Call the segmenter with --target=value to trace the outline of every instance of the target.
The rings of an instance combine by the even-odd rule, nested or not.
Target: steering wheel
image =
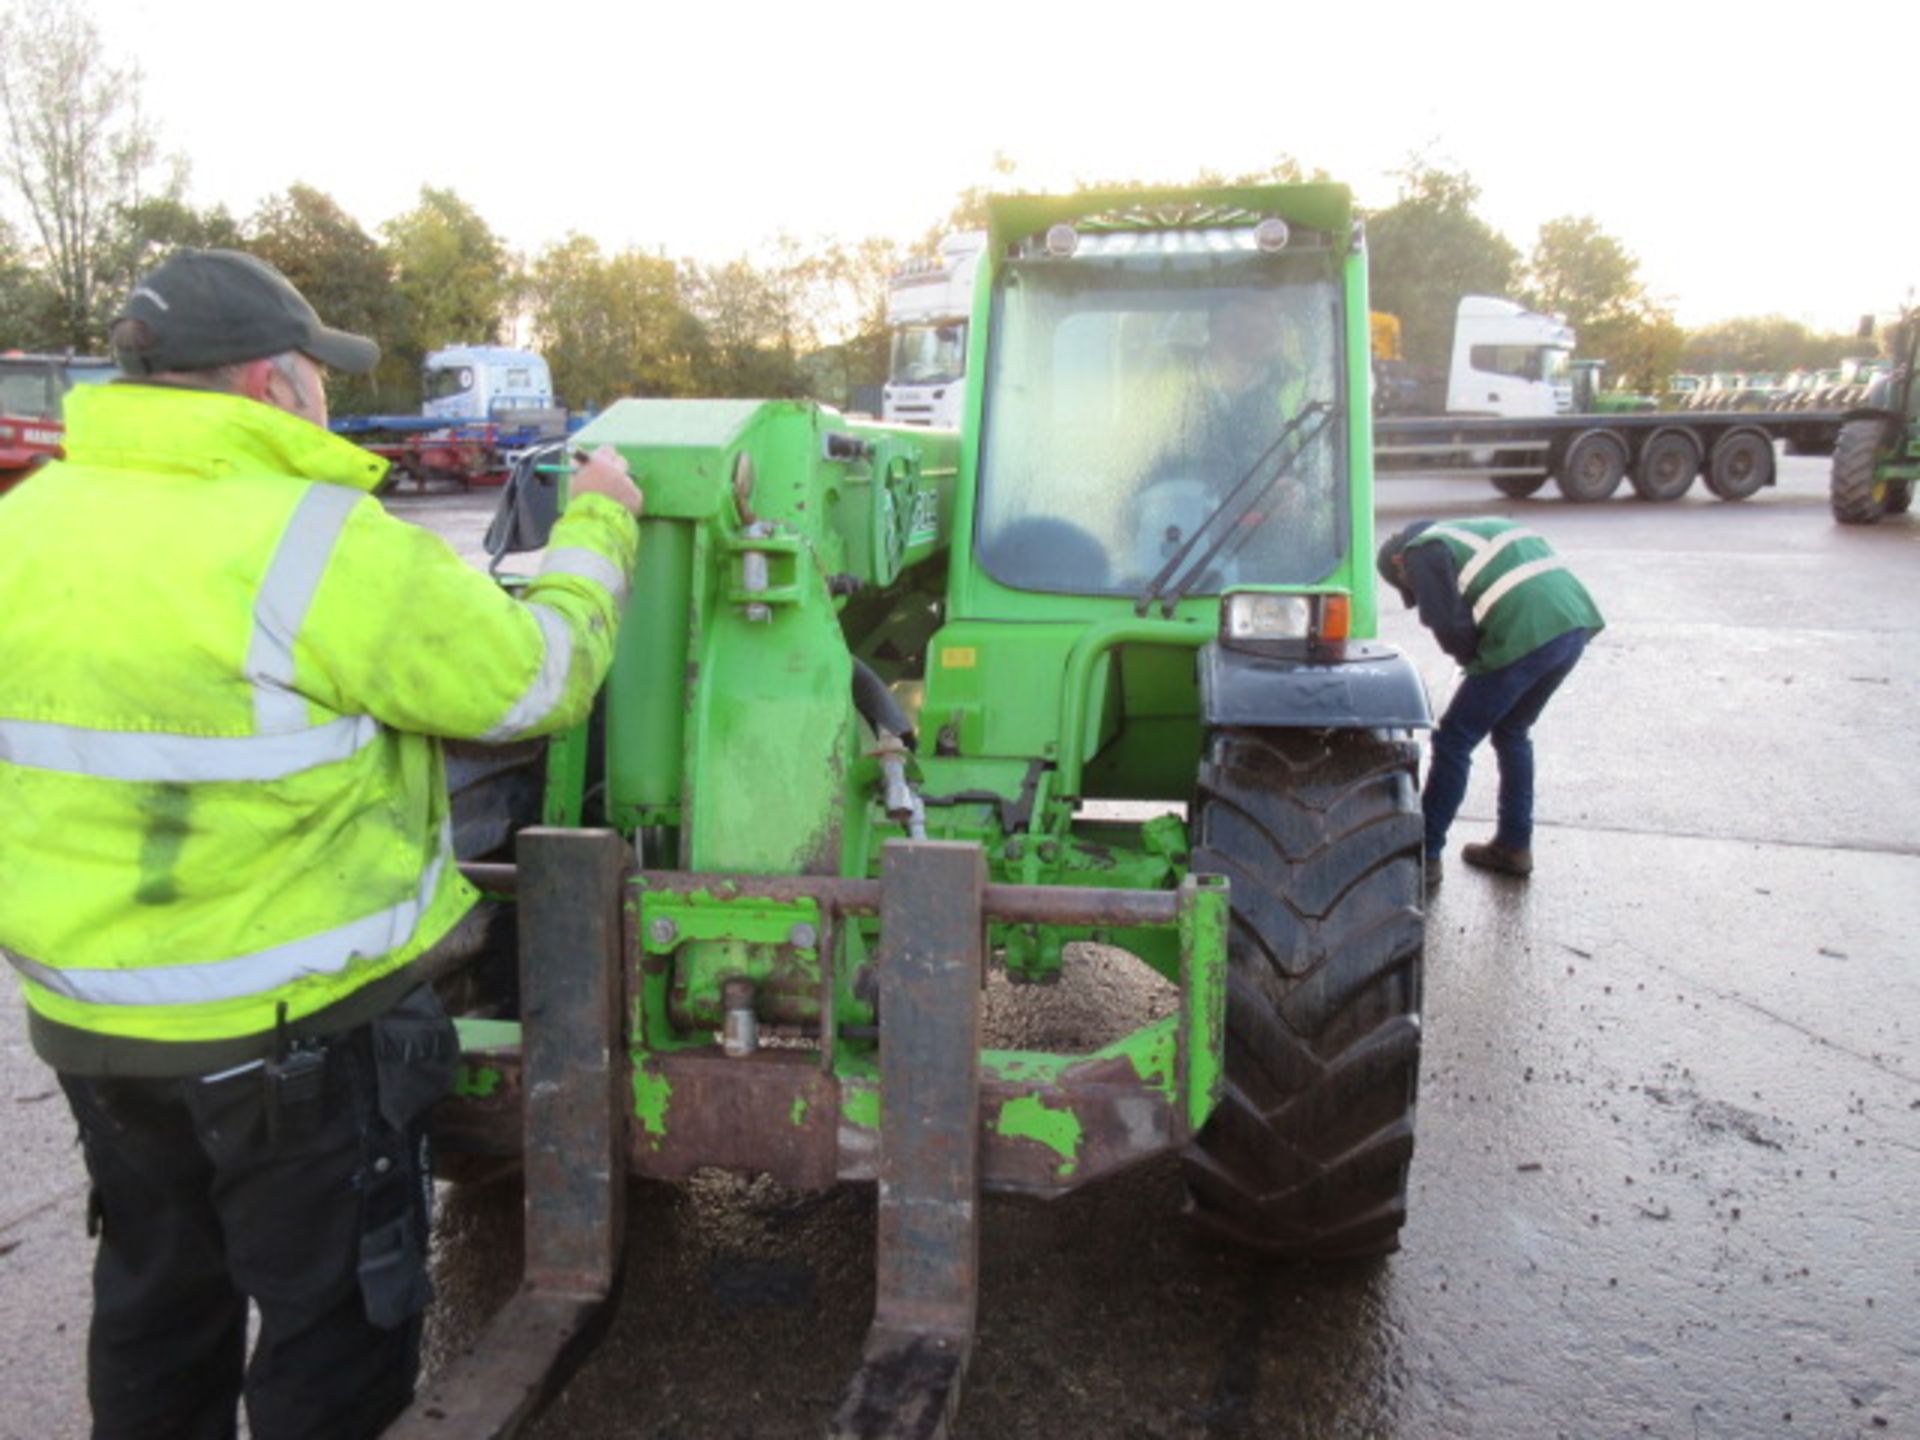
[[[1190,539],[1196,528],[1203,524],[1218,498],[1214,485],[1190,476],[1171,475],[1150,482],[1136,497],[1134,539],[1127,553],[1128,577],[1143,584],[1156,576]],[[1189,561],[1212,541],[1204,538],[1187,553]]]

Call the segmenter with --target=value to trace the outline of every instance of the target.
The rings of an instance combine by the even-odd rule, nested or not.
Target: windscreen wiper
[[[1239,523],[1291,472],[1290,463],[1318,439],[1340,411],[1327,401],[1316,400],[1308,402],[1283,428],[1187,537],[1150,581],[1135,602],[1135,613],[1144,617],[1156,599],[1161,600],[1163,615],[1170,617],[1177,602],[1236,535],[1243,541],[1246,537]],[[1232,523],[1220,527],[1219,533],[1189,567],[1188,559],[1207,531],[1244,497]],[[1290,453],[1282,453],[1289,439],[1315,418],[1319,421]],[[1249,495],[1249,488],[1263,469],[1277,454],[1281,457],[1273,470]],[[1176,574],[1183,577],[1170,591],[1165,589]]]

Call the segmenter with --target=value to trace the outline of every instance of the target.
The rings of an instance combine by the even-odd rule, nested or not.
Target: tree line
[[[1732,319],[1692,330],[1680,327],[1667,306],[1648,292],[1633,253],[1589,216],[1565,216],[1544,222],[1526,256],[1475,211],[1480,192],[1469,176],[1412,158],[1400,173],[1397,202],[1368,220],[1373,306],[1402,318],[1408,359],[1415,365],[1443,372],[1449,356],[1454,308],[1463,294],[1503,296],[1565,319],[1576,332],[1578,355],[1605,360],[1609,385],[1657,395],[1675,372],[1783,372],[1834,368],[1844,358],[1873,356],[1876,344],[1853,333],[1822,333],[1779,315]]]
[[[519,255],[452,189],[423,186],[416,206],[369,231],[323,191],[295,182],[244,217],[189,202],[185,161],[162,152],[159,128],[141,107],[139,70],[115,62],[81,0],[13,0],[0,15],[9,43],[0,58],[0,106],[6,124],[0,171],[25,225],[0,217],[0,348],[102,353],[106,326],[138,275],[178,245],[243,247],[278,266],[331,324],[380,339],[384,360],[372,377],[340,377],[332,401],[336,413],[416,409],[424,354],[442,345],[496,341],[521,331],[549,359],[559,396],[578,409],[626,396],[809,396],[841,404],[886,374],[886,282],[912,252],[944,232],[982,223],[986,188],[964,190],[917,247],[882,238],[806,245],[783,235],[761,256],[709,264],[634,248],[610,252],[579,233]],[[1498,294],[1564,317],[1578,333],[1580,354],[1606,360],[1611,382],[1654,391],[1675,371],[1823,368],[1873,348],[1849,335],[1820,335],[1778,316],[1736,320],[1688,333],[1646,289],[1633,253],[1589,217],[1567,216],[1543,224],[1528,255],[1480,217],[1471,176],[1413,156],[1399,174],[1396,200],[1367,217],[1374,308],[1400,316],[1409,362],[1443,369],[1460,295]],[[1255,174],[1198,173],[1187,181],[1239,183],[1329,178],[1284,156]],[[1166,180],[1091,181],[1087,188],[1132,188]],[[1003,184],[1018,189],[1013,165],[996,159]]]

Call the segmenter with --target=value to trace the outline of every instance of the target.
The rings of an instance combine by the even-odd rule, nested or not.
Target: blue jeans
[[[1468,675],[1458,688],[1433,736],[1428,776],[1423,795],[1426,854],[1438,857],[1467,788],[1472,752],[1490,733],[1499,768],[1496,844],[1515,850],[1530,849],[1534,790],[1534,765],[1530,730],[1552,695],[1576,665],[1589,638],[1587,630],[1575,630],[1558,637],[1509,665],[1487,673]]]

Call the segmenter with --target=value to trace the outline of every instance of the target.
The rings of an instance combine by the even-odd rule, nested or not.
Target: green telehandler
[[[1892,366],[1873,379],[1860,407],[1846,412],[1834,449],[1830,477],[1830,509],[1839,523],[1860,525],[1876,523],[1885,515],[1905,513],[1912,505],[1914,483],[1920,479],[1920,387],[1915,384],[1916,357],[1920,354],[1920,310],[1907,309],[1887,336]],[[1874,324],[1870,316],[1862,321],[1861,338],[1870,338]]]
[[[1317,1259],[1381,1255],[1398,1247],[1414,1136],[1424,925],[1415,731],[1432,722],[1418,673],[1377,635],[1364,229],[1344,187],[1315,184],[996,198],[975,288],[964,421],[958,433],[877,425],[801,402],[621,401],[574,441],[618,447],[646,490],[640,557],[612,671],[593,722],[533,753],[493,757],[457,787],[476,850],[514,842],[463,867],[517,922],[518,967],[478,963],[457,981],[465,1064],[436,1124],[443,1154],[516,1157],[526,1184],[527,1275],[473,1350],[424,1393],[396,1435],[508,1434],[531,1412],[613,1293],[627,1176],[672,1180],[713,1165],[805,1187],[877,1182],[877,1301],[864,1359],[830,1424],[836,1436],[940,1435],[955,1410],[974,1330],[980,1190],[1059,1195],[1160,1153],[1180,1151],[1195,1221],[1259,1251]],[[1112,945],[1179,986],[1178,1011],[1085,1054],[995,1049],[982,1043],[980,990],[989,965],[1025,983],[1058,979],[1066,944]]]

